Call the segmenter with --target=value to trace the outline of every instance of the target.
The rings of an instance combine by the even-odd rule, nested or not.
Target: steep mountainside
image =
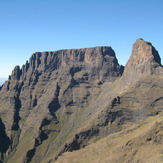
[[[98,47],[81,49],[63,50],[51,52],[35,52],[22,68],[16,66],[9,78],[0,89],[0,142],[1,162],[12,163],[33,163],[68,162],[78,162],[74,157],[81,157],[81,162],[98,162],[102,156],[100,148],[106,149],[106,153],[103,154],[103,162],[118,162],[119,159],[123,162],[132,162],[131,155],[128,153],[129,149],[128,145],[124,145],[127,141],[131,141],[132,149],[137,150],[133,160],[142,163],[144,158],[139,157],[140,150],[139,140],[147,146],[152,141],[158,139],[156,144],[160,145],[162,142],[162,121],[161,123],[163,100],[163,70],[160,57],[157,51],[151,44],[139,38],[133,46],[132,54],[125,68],[119,65],[114,52],[111,47]],[[149,129],[155,121],[155,117],[159,117],[159,124],[156,123],[157,133],[153,136]],[[119,146],[116,148],[108,147],[104,144],[110,139],[112,146]],[[162,156],[158,155],[155,159],[161,162]],[[114,153],[114,151],[119,151],[117,155],[107,154],[107,152]],[[147,123],[146,127],[142,130],[141,124]],[[116,142],[122,138],[122,143]],[[150,146],[155,148],[155,142]],[[123,154],[121,151],[122,147],[124,150]],[[141,134],[144,129],[145,133]],[[126,158],[122,159],[125,154]],[[153,117],[150,122],[151,115]]]
[[[163,119],[162,121],[163,116],[158,115],[145,120],[143,123],[134,125],[128,127],[124,130],[108,136],[80,150],[69,152],[64,153],[56,162],[57,163],[64,163],[62,162],[71,163],[101,163],[99,162],[106,163],[137,163],[135,162],[144,163],[162,163],[163,161]]]

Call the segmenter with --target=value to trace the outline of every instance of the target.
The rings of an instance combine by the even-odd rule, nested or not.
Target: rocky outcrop
[[[113,51],[111,47],[96,47],[94,48],[74,49],[66,50],[62,50],[51,52],[38,52],[34,53],[30,59],[29,63],[28,64],[28,60],[25,65],[22,66],[21,71],[19,66],[16,66],[12,73],[11,78],[11,80],[20,80],[18,79],[24,80],[29,79],[33,74],[37,72],[38,77],[39,76],[44,73],[51,72],[61,69],[65,67],[71,71],[73,77],[77,72],[78,72],[82,70],[86,70],[85,77],[84,81],[85,79],[90,80],[113,80],[121,75],[123,71],[123,66],[119,66],[118,62],[115,56],[115,52]]]
[[[11,80],[19,80],[21,75],[22,75],[22,70],[21,72],[20,66],[16,66],[12,72],[11,76]]]
[[[157,50],[154,48],[150,42],[147,42],[142,39],[137,39],[137,40],[133,46],[131,56],[126,65],[125,68],[123,75],[124,84],[125,83],[132,83],[137,80],[138,80],[144,75],[158,74],[162,73],[162,70],[161,59],[159,55]]]

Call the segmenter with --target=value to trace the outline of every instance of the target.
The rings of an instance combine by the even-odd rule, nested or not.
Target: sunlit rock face
[[[143,40],[144,39],[137,39],[133,46],[131,56],[126,65],[125,68],[123,75],[124,77],[124,82],[129,83],[131,83],[139,79],[142,75],[161,74],[162,72],[161,59],[159,55],[157,50],[153,47],[151,43]]]

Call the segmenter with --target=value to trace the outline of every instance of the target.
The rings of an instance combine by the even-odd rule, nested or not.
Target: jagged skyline
[[[102,1],[86,1],[86,0],[79,2],[73,0],[69,1],[64,0],[55,2],[51,0],[47,2],[39,0],[24,2],[18,0],[13,2],[3,1],[0,2],[0,15],[1,21],[0,32],[1,36],[0,41],[1,46],[0,51],[1,56],[0,71],[0,78],[5,77],[6,79],[11,72],[16,64],[22,66],[30,57],[35,51],[53,51],[61,49],[69,49],[102,46],[111,46],[114,50],[119,61],[119,63],[125,65],[126,62],[131,53],[132,43],[138,38],[142,38],[153,43],[153,44],[159,52],[162,59],[163,57],[163,50],[162,48],[163,40],[160,36],[162,33],[163,24],[162,18],[163,12],[162,8],[163,4],[161,0],[154,1],[154,0],[146,1],[132,1],[127,0],[121,2],[104,0]]]

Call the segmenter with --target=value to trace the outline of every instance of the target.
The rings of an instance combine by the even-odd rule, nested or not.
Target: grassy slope
[[[142,116],[156,111],[160,108],[161,101],[157,101],[153,106],[152,102],[154,101],[162,95],[162,78],[157,76],[144,77],[144,79],[136,84],[136,86],[132,86],[127,90],[120,89],[118,93],[121,97],[121,101],[120,105],[114,107],[114,110],[119,109],[129,109],[133,111],[138,111],[139,114],[134,115],[135,123],[134,121],[123,125],[122,127],[123,131],[116,134],[112,134],[105,139],[99,140],[102,137],[98,137],[89,142],[98,142],[78,151],[65,154],[59,158],[58,162],[77,162],[75,163],[82,162],[101,162],[100,159],[103,162],[118,162],[121,160],[124,162],[132,162],[135,158],[135,162],[141,159],[145,159],[141,162],[149,162],[154,158],[153,162],[158,162],[161,156],[160,154],[161,152],[161,145],[157,144],[153,144],[142,139],[141,134],[145,133],[156,121],[160,121],[162,116],[154,117],[144,122],[145,117]],[[105,99],[104,101],[109,98],[110,93],[113,93],[120,88],[115,87],[120,84],[118,79],[109,89],[109,85],[106,85],[106,88],[102,92],[101,96]],[[91,127],[92,121],[96,123],[98,114],[94,114],[90,119],[88,119],[82,129]],[[149,157],[152,153],[157,151],[158,149],[160,153],[155,154],[158,160],[153,156],[153,157]],[[43,160],[43,162],[48,162],[50,159],[55,157],[55,154],[53,154],[47,159]],[[103,104],[101,109],[99,107],[96,113],[101,113],[99,112],[105,108],[102,107],[106,104]],[[116,125],[114,122],[111,126]],[[103,99],[99,97],[100,101]],[[151,158],[149,160],[146,158]]]
[[[106,163],[132,162],[155,163],[159,163],[163,162],[163,145],[162,147],[163,139],[159,142],[156,141],[156,138],[163,136],[163,119],[163,114],[162,116],[161,114],[156,116],[148,118],[143,124],[129,126],[128,129],[122,131],[117,133],[112,134],[102,139],[97,142],[90,145],[85,148],[78,151],[70,152],[68,152],[64,154],[60,157],[56,163],[97,163],[101,162],[103,163],[108,162]],[[150,141],[146,139],[153,132],[154,136],[153,137]]]

